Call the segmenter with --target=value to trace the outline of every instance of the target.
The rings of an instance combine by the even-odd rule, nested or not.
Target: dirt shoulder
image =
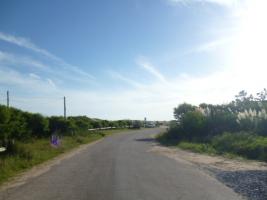
[[[187,162],[195,164],[201,166],[206,167],[204,166],[210,167],[221,170],[233,171],[242,170],[267,170],[267,163],[263,162],[255,161],[241,159],[235,158],[237,159],[231,159],[220,156],[212,156],[188,151],[179,149],[174,147],[170,148],[171,147],[165,147],[157,145],[156,145],[149,151],[154,152],[163,155],[181,162]]]
[[[257,161],[253,161],[241,159],[231,159],[220,156],[213,156],[191,152],[189,151],[179,149],[175,147],[171,148],[162,146],[155,144],[149,151],[162,155],[166,156],[179,162],[183,162],[197,167],[226,185],[231,188],[237,193],[241,195],[246,199],[251,200],[267,200],[267,163]]]

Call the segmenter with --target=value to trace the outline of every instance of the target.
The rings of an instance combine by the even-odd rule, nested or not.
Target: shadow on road
[[[157,141],[153,138],[138,138],[140,139],[135,139],[135,141],[144,142],[153,142]]]

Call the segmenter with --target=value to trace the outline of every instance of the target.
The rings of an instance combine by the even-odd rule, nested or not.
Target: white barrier
[[[90,129],[87,130],[91,131],[104,130],[114,129],[121,128],[130,128],[130,126],[126,126],[124,127],[106,127],[100,128]]]

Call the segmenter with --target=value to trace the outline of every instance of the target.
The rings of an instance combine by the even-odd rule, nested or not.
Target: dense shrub
[[[185,138],[185,134],[183,133],[183,129],[179,126],[175,126],[177,127],[171,127],[166,134],[166,135],[169,139],[180,140],[181,140]]]
[[[246,157],[252,159],[257,159],[267,161],[267,138],[255,135],[256,134],[246,132],[232,133],[227,133],[227,132],[219,136],[214,137],[212,141],[212,145],[217,152],[220,153],[228,153],[228,152]]]
[[[257,133],[260,135],[267,137],[267,119],[262,119],[258,121]]]
[[[26,139],[30,138],[31,134],[29,129],[27,129],[27,124],[26,119],[24,113],[17,109],[13,109],[15,108],[8,110],[9,114],[9,118],[6,124],[6,130],[5,130],[8,136],[8,139],[14,138],[21,139]]]
[[[0,141],[2,141],[2,143],[7,139],[9,135],[8,134],[8,128],[9,114],[7,108],[5,106],[1,106],[0,104]]]
[[[218,108],[218,106],[213,106],[215,107],[210,106],[210,114],[206,115],[207,125],[206,135],[210,137],[216,136],[216,135],[220,134],[225,131],[237,131],[238,129],[238,125],[236,121],[236,115],[228,109]]]
[[[190,104],[184,103],[182,105],[181,103],[178,107],[174,108],[174,116],[177,121],[181,121],[180,120],[184,115],[185,114],[189,112],[197,110],[196,109],[196,107]]]
[[[200,138],[204,139],[211,138],[224,132],[235,132],[242,131],[253,132],[263,136],[267,136],[267,91],[265,88],[263,92],[258,93],[258,97],[255,98],[251,95],[248,96],[246,92],[242,91],[236,96],[236,100],[228,104],[216,105],[202,103],[198,107],[185,103],[181,104],[174,109],[174,116],[176,120],[175,126],[180,128],[171,127],[170,130],[172,134],[175,129],[181,131],[177,134],[179,139],[181,134],[184,134],[184,138],[190,140],[194,138]]]
[[[70,122],[69,120],[65,120],[63,117],[59,117],[53,116],[49,118],[49,129],[51,133],[65,133],[69,130]]]
[[[196,138],[194,139],[198,139],[204,136],[205,136],[205,132],[207,127],[207,121],[204,115],[202,115],[202,113],[198,111],[192,111],[185,113],[181,120],[180,125],[184,134],[185,138],[187,138],[190,140]]]
[[[228,104],[216,105],[202,103],[198,107],[185,103],[180,105],[174,109],[174,116],[176,120],[170,123],[171,124],[167,132],[159,137],[159,141],[160,141],[166,144],[178,144],[183,148],[192,149],[199,152],[205,151],[206,152],[210,150],[206,148],[211,147],[218,153],[230,153],[240,155],[249,158],[267,161],[267,91],[265,88],[262,92],[258,93],[256,98],[251,95],[249,95],[244,91],[242,91],[237,95],[235,100]]]
[[[9,155],[15,155],[19,157],[24,159],[31,160],[33,156],[33,152],[26,148],[25,147],[22,143],[18,142],[16,142],[13,140],[14,141],[10,141],[7,145],[7,151],[5,153]]]
[[[38,137],[43,137],[48,135],[49,128],[48,123],[48,119],[39,114],[28,114],[25,116],[27,124],[27,128],[30,132],[31,135],[34,135]]]

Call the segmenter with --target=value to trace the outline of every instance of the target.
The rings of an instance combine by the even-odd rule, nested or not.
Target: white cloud
[[[0,50],[0,68],[3,67],[10,67],[23,70],[26,66],[27,70],[31,70],[38,71],[43,76],[47,76],[48,73],[49,75],[50,76],[55,77],[57,80],[62,81],[74,81],[79,83],[83,83],[92,84],[94,83],[95,78],[89,74],[85,73],[77,68],[73,68],[72,66],[66,68],[56,64],[52,63],[46,63],[46,64],[38,60],[36,60],[28,56],[23,56],[15,54],[4,52]]]
[[[0,68],[0,78],[1,76],[0,82],[2,86],[4,85],[7,87],[14,87],[14,86],[23,90],[31,91],[35,93],[38,92],[46,93],[47,92],[54,91],[55,88],[51,87],[51,85],[49,85],[47,81],[42,80],[39,76],[33,73],[28,74],[24,74],[20,72],[9,68],[1,67]],[[28,77],[30,76],[31,78]]]
[[[67,110],[68,115],[86,115],[93,117],[112,119],[122,119],[126,118],[137,119],[142,119],[146,117],[151,120],[164,120],[173,118],[173,108],[185,101],[196,105],[203,102],[212,103],[225,103],[231,101],[240,90],[245,89],[250,93],[254,93],[261,89],[260,85],[267,85],[265,74],[263,69],[262,73],[250,71],[245,73],[236,69],[230,68],[225,68],[225,70],[199,77],[181,74],[173,78],[167,78],[164,83],[159,79],[154,79],[154,81],[147,84],[138,85],[138,81],[133,80],[127,76],[115,72],[111,72],[111,76],[118,80],[134,86],[132,88],[116,90],[103,89],[97,90],[72,90],[68,88],[59,89],[55,87],[54,81],[50,79],[40,80],[30,79],[26,76],[15,71],[6,69],[3,76],[3,70],[0,69],[0,77],[4,77],[0,79],[0,85],[5,84],[18,85],[24,89],[35,91],[36,94],[39,94],[40,98],[24,97],[25,98],[13,97],[15,103],[16,98],[20,101],[14,106],[34,112],[39,112],[49,115],[62,115],[62,96],[67,96]],[[256,74],[258,78],[252,81],[247,81]]]
[[[38,74],[30,73],[29,76],[34,79],[41,79],[40,76],[36,75]]]
[[[59,65],[66,68],[67,69],[84,77],[90,79],[94,79],[94,76],[86,72],[79,67],[66,63],[64,60],[54,55],[48,51],[39,47],[32,42],[28,39],[23,37],[13,36],[15,35],[6,34],[2,32],[0,32],[0,40],[28,49],[47,57],[55,61],[56,61],[56,65]],[[1,54],[0,57],[1,59]]]
[[[48,70],[50,67],[39,61],[33,59],[29,57],[24,56],[16,55],[10,53],[4,52],[0,50],[0,63],[3,64],[13,64],[18,66],[23,65],[34,67],[44,70]]]
[[[164,75],[159,72],[146,58],[142,56],[143,57],[139,57],[137,60],[137,64],[147,71],[159,80],[163,82],[166,82]]]
[[[208,42],[202,44],[186,52],[185,54],[196,53],[209,52],[225,46],[226,45],[232,42],[233,42],[234,38],[234,37],[230,36],[232,37],[224,36],[226,37],[221,38]]]
[[[120,73],[110,70],[107,71],[108,73],[113,79],[122,81],[128,84],[138,88],[142,87],[143,85],[138,82],[126,77],[126,76],[120,74]]]
[[[174,5],[178,3],[181,3],[187,5],[185,4],[196,3],[208,3],[217,4],[223,6],[234,6],[238,4],[244,0],[166,0],[169,2],[173,4]]]
[[[51,54],[51,53],[44,49],[40,48],[33,43],[28,39],[21,37],[11,35],[0,32],[0,40],[2,40],[16,45],[22,47],[32,50],[43,55],[56,60],[62,60],[57,57]]]
[[[47,79],[48,84],[54,88],[56,88],[56,86],[54,82],[55,81],[50,80],[52,79],[47,78],[46,81]]]

